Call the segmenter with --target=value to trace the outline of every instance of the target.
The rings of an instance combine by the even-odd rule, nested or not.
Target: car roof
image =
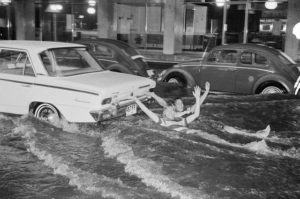
[[[106,38],[88,38],[90,39],[85,39],[79,40],[76,42],[83,43],[91,43],[89,42],[95,43],[100,42],[98,43],[103,43],[112,44],[124,49],[125,48],[131,47],[128,43],[118,40]]]
[[[226,44],[218,46],[215,47],[214,50],[231,49],[249,49],[261,51],[266,51],[271,53],[278,54],[278,50],[272,47],[261,44],[251,44],[247,43],[249,44]]]
[[[0,47],[13,48],[15,48],[27,50],[33,50],[39,52],[44,51],[48,49],[56,48],[75,47],[84,47],[83,45],[71,43],[59,42],[46,41],[20,40],[1,40],[0,43]]]

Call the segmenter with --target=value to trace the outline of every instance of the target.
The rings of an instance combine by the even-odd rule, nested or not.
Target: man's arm
[[[135,97],[133,97],[134,100],[144,113],[151,119],[155,122],[158,123],[159,121],[159,117],[145,106],[140,100]]]
[[[168,106],[167,102],[162,98],[157,95],[153,92],[148,92],[148,95],[155,99],[158,103],[160,105],[165,108]]]
[[[206,90],[204,94],[200,97],[201,93],[201,89],[198,86],[194,88],[194,90],[193,94],[196,99],[195,109],[194,113],[186,118],[187,123],[190,123],[200,116],[200,107],[202,103],[203,103],[206,98],[208,94],[210,89],[210,85],[209,82],[206,82],[205,86]]]
[[[201,96],[200,101],[200,106],[202,105],[208,94],[210,89],[210,85],[209,82],[206,82],[205,89],[206,89],[203,95]],[[196,109],[196,102],[193,106],[188,108],[188,113],[194,113]]]

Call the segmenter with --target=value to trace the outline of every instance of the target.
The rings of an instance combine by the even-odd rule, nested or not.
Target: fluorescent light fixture
[[[11,0],[0,0],[0,4],[7,5],[11,3]]]
[[[224,6],[225,2],[225,0],[216,0],[216,4],[219,8],[220,7]]]
[[[47,9],[47,11],[52,12],[60,12],[63,8],[64,7],[60,4],[50,4]]]
[[[94,0],[89,0],[88,2],[89,6],[95,6],[96,5],[96,1]]]

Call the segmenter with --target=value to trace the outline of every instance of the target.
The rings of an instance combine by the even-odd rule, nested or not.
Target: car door
[[[236,72],[236,91],[237,93],[248,94],[252,94],[253,88],[254,85],[258,78],[259,78],[269,73],[272,73],[272,69],[270,67],[270,59],[262,52],[251,50],[245,50],[240,54],[239,59],[238,69]]]
[[[204,87],[206,81],[210,82],[211,87],[211,91],[224,92],[234,92],[235,88],[235,74],[237,67],[237,61],[238,51],[236,50],[227,49],[223,49],[221,50],[215,50],[211,52],[203,63],[200,70],[200,77],[201,82],[200,83],[201,87]]]
[[[0,49],[0,103],[0,112],[7,112],[17,114],[24,114],[28,113],[30,100],[32,95],[35,79],[34,71],[32,67],[31,62],[27,53],[27,52],[19,50]]]

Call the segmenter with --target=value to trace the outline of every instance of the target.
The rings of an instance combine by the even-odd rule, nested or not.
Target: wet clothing
[[[188,126],[188,124],[186,118],[182,118],[180,119],[184,122],[183,125],[178,124],[174,124],[166,125],[166,123],[164,119],[160,118],[159,117],[159,121],[156,123],[162,126],[167,127],[169,129],[181,132],[185,131],[189,129]]]

